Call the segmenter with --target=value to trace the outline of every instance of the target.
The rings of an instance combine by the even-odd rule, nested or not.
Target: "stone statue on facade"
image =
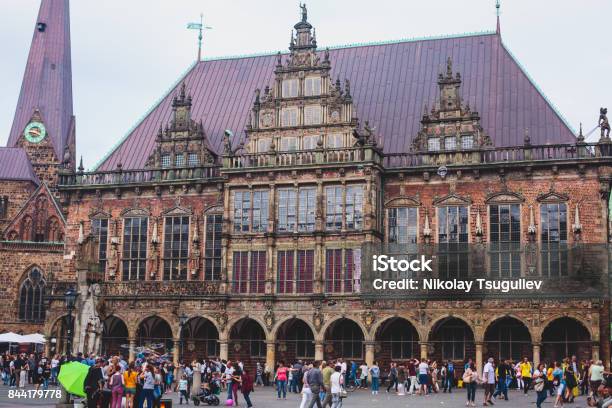
[[[607,116],[607,108],[600,108],[600,114],[598,122],[598,126],[600,127],[601,131],[601,138],[609,138],[610,136],[610,125]]]

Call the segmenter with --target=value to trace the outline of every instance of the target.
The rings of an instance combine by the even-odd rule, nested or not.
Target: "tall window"
[[[280,232],[292,232],[295,230],[297,219],[297,189],[280,189],[278,192],[278,221],[277,230]]]
[[[170,216],[165,218],[163,266],[164,266],[164,280],[185,280],[187,276],[188,253],[189,243],[189,216]]]
[[[353,249],[346,249],[343,255],[343,249],[327,249],[326,252],[325,268],[326,291],[328,293],[352,293],[354,288],[353,282],[354,276],[354,268],[355,262],[353,258]],[[344,263],[343,260],[343,256],[344,254]]]
[[[233,291],[236,293],[264,293],[265,289],[266,251],[238,251],[233,253],[232,261],[233,265]]]
[[[363,227],[363,187],[354,185],[347,187],[346,198],[346,225],[347,229],[361,230]]]
[[[299,84],[298,79],[286,79],[282,81],[282,97],[284,98],[293,97],[297,97],[298,95],[298,86]]]
[[[251,191],[235,191],[233,194],[233,216],[234,232],[248,232],[250,227],[251,205]]]
[[[278,189],[277,232],[293,232],[297,230],[301,232],[306,231],[313,231],[315,223],[316,189],[310,187],[297,189],[292,188]]]
[[[268,218],[268,211],[269,199],[267,190],[257,190],[253,191],[234,191],[233,196],[233,210],[234,214],[233,218],[234,232],[264,232],[267,230]]]
[[[316,198],[316,189],[314,188],[299,188],[298,217],[298,231],[302,232],[307,231],[314,231],[315,227]]]
[[[163,154],[161,157],[161,166],[165,168],[170,167],[170,155],[168,154]]]
[[[221,278],[222,230],[222,214],[211,214],[206,216],[205,248],[204,255],[204,262],[205,280],[218,280]]]
[[[428,138],[428,151],[439,151],[440,149],[440,138],[436,137],[430,137],[432,138]]]
[[[306,77],[304,81],[304,95],[307,96],[316,96],[321,94],[321,77]]]
[[[546,276],[553,276],[566,275],[568,271],[567,234],[567,207],[565,203],[543,203],[540,207],[541,239],[541,259],[542,273]]]
[[[283,108],[281,111],[281,125],[285,127],[296,126],[298,125],[298,109],[296,108]]]
[[[197,166],[199,163],[198,154],[196,153],[189,153],[188,158],[188,165],[191,166]]]
[[[343,188],[340,186],[334,186],[325,188],[326,196],[326,230],[340,230],[342,227],[343,203]]]
[[[502,204],[489,206],[490,219],[491,265],[490,269],[492,276],[507,277],[519,277],[521,270],[520,225],[520,204]]]
[[[438,241],[439,245],[438,258],[438,264],[440,275],[444,277],[467,276],[469,267],[468,234],[468,208],[463,206],[450,206],[438,208]]]
[[[144,280],[146,273],[147,243],[148,218],[144,217],[124,218],[123,241],[122,279],[125,281],[130,280]]]
[[[36,268],[32,268],[28,273],[26,278],[23,282],[20,289],[19,306],[19,320],[31,322],[40,322],[44,321],[45,317],[44,299],[45,293],[45,281],[40,270]]]
[[[257,152],[261,153],[265,153],[268,152],[271,144],[271,139],[267,138],[263,138],[265,139],[259,139],[257,142]]]
[[[183,154],[181,153],[177,153],[175,156],[175,166],[177,167],[181,167],[185,165],[185,158]]]
[[[98,239],[98,252],[99,264],[101,271],[105,271],[106,267],[107,259],[108,231],[108,219],[92,219],[92,232],[94,236]]]
[[[290,250],[285,251],[278,251],[277,256],[277,293],[296,293],[301,294],[312,293],[313,288],[312,284],[314,275],[314,250],[300,250],[296,251]]]
[[[388,242],[398,244],[413,244],[417,242],[417,207],[400,207],[398,208],[388,208]]]
[[[309,105],[304,107],[304,125],[316,125],[321,123],[321,105]]]
[[[253,191],[253,219],[252,232],[264,232],[267,230],[268,218],[269,203],[268,198],[268,191],[258,191]]]

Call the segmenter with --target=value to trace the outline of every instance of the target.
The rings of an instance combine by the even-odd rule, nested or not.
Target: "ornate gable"
[[[492,146],[492,142],[481,126],[478,112],[472,111],[469,105],[463,103],[460,92],[462,82],[460,73],[453,74],[452,61],[450,56],[447,61],[446,74],[440,73],[438,77],[439,93],[439,100],[434,103],[430,112],[426,104],[421,122],[421,129],[412,142],[411,151],[422,152],[436,153],[466,151],[478,149],[488,146]]]
[[[385,204],[385,208],[408,207],[420,207],[421,203],[418,197],[403,196],[401,197],[397,197],[387,201]]]
[[[50,191],[46,183],[42,183],[32,194],[14,219],[6,228],[2,235],[3,239],[14,241],[53,242],[63,242],[65,233],[66,222],[61,210]]]
[[[248,153],[265,153],[279,151],[313,150],[350,148],[358,144],[375,144],[373,130],[368,124],[361,131],[354,109],[349,80],[332,79],[330,55],[328,49],[321,54],[317,52],[317,41],[313,26],[308,22],[306,6],[301,4],[301,20],[292,28],[289,46],[289,55],[285,58],[279,51],[274,72],[274,83],[264,87],[263,92],[257,88],[246,129],[247,139],[245,146]],[[242,150],[242,146],[232,147],[231,134],[226,133],[224,155],[231,156]]]
[[[167,210],[162,213],[163,216],[187,216],[192,214],[192,212],[190,209],[183,207],[177,205]]]
[[[210,146],[202,122],[196,122],[191,117],[192,97],[187,94],[185,85],[183,82],[178,93],[173,99],[172,105],[173,115],[171,120],[164,127],[160,124],[156,140],[156,148],[145,164],[147,168],[164,169],[184,169],[215,164],[217,160],[217,155]]]

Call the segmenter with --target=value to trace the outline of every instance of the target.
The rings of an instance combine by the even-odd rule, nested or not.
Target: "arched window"
[[[44,303],[45,287],[45,282],[41,271],[37,268],[32,268],[28,273],[26,278],[23,282],[20,289],[19,306],[19,319],[23,321],[38,322],[44,321],[45,315]]]

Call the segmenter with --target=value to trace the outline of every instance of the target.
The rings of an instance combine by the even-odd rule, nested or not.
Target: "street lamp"
[[[72,335],[73,337],[72,328],[73,330],[72,312],[75,307],[76,299],[78,294],[75,290],[69,289],[65,294],[65,300],[66,308],[68,312],[67,319],[67,355],[70,356],[72,355]]]

